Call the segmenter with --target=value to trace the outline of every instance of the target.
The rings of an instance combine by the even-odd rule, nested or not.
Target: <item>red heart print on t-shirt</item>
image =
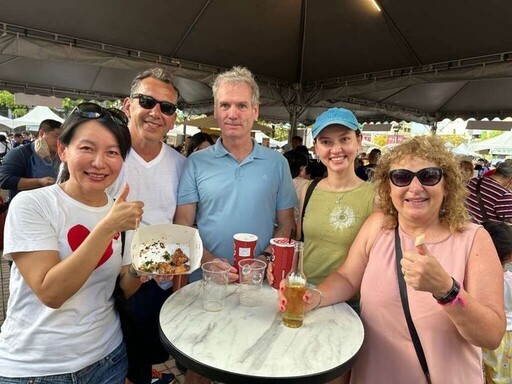
[[[72,250],[75,251],[81,244],[86,238],[90,232],[87,228],[82,225],[76,225],[68,231],[68,242]],[[112,241],[108,244],[107,248],[95,268],[96,269],[99,267],[109,259],[113,253],[112,245]],[[116,235],[115,239],[116,238],[120,235]]]

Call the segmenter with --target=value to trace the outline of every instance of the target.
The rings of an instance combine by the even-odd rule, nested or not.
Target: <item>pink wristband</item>
[[[438,304],[443,305],[452,305],[459,304],[464,307],[467,303],[467,302],[464,298],[459,295],[461,294],[457,294],[455,298],[449,302],[447,303],[445,303],[438,301]]]

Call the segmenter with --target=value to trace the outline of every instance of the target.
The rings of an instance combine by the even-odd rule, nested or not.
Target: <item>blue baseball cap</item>
[[[350,129],[355,130],[359,130],[359,124],[355,115],[350,110],[342,108],[331,108],[318,116],[313,126],[312,131],[312,136],[314,140],[320,132],[325,128],[330,125],[337,124],[342,125]]]

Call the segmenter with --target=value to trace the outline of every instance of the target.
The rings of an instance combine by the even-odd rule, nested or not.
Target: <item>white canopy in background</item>
[[[282,144],[282,142],[274,140],[261,131],[259,130],[253,130],[255,139],[261,145],[264,138],[269,139],[269,143],[271,148],[280,148]]]
[[[181,125],[176,125],[173,129],[168,132],[168,136],[169,135],[175,136],[179,134],[184,135],[186,131],[186,136],[191,136],[201,131],[202,130],[194,126],[186,125],[186,129],[184,125],[180,124]]]
[[[7,127],[12,129],[13,127],[13,120],[11,119],[0,115],[0,125],[3,125]]]
[[[468,156],[480,158],[482,155],[478,153],[471,150],[467,144],[461,143],[461,144],[451,149],[454,154],[461,156]]]
[[[486,153],[495,154],[512,155],[512,131],[509,131],[497,136],[490,139],[486,140],[473,144],[469,147],[471,151]]]
[[[21,126],[38,127],[41,122],[46,119],[52,119],[61,122],[65,121],[61,117],[56,114],[47,107],[41,106],[37,106],[25,115],[21,117],[12,120],[13,124],[13,128]]]

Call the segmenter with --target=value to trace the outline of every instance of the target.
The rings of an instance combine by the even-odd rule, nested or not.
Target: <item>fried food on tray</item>
[[[190,270],[190,266],[185,264],[174,267],[176,268],[175,269],[175,274],[185,273],[186,272]]]
[[[184,253],[181,248],[177,248],[175,252],[173,254],[171,258],[171,263],[176,266],[180,266],[184,264],[189,261],[189,259]]]
[[[190,270],[190,266],[187,263],[189,259],[181,248],[177,248],[175,252],[171,255],[164,249],[160,256],[164,261],[158,261],[148,260],[141,263],[139,270],[144,272],[165,275],[185,273]],[[153,247],[153,250],[159,246],[158,248],[165,248],[162,243],[154,243],[143,248],[141,255],[148,253],[149,249]]]

